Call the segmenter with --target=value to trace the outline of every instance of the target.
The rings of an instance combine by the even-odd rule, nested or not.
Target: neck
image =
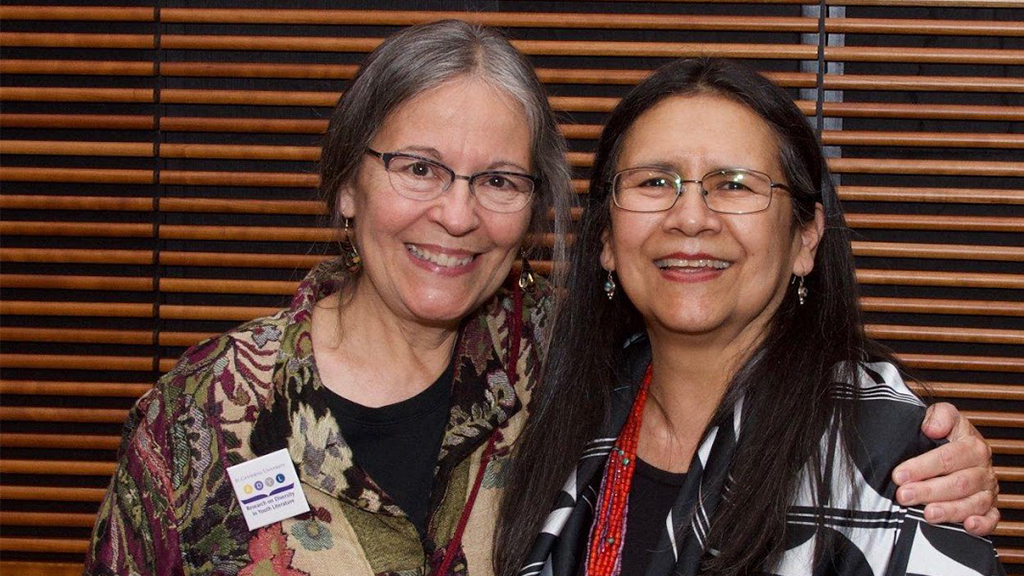
[[[378,298],[368,297],[357,289],[350,300],[335,294],[319,302],[314,310],[312,331],[315,357],[322,381],[328,389],[352,401],[366,406],[377,407],[395,403],[414,396],[429,387],[443,372],[449,363],[458,335],[458,326],[437,326],[425,325],[396,315]]]
[[[638,451],[640,457],[655,467],[674,472],[685,472],[701,440],[704,431],[718,407],[734,375],[752,348],[742,338],[728,339],[682,335],[648,326],[648,333],[651,341],[653,375],[648,402],[646,406]]]

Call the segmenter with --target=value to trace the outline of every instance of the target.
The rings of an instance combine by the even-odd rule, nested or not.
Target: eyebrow
[[[444,164],[443,156],[440,151],[432,147],[426,146],[409,146],[398,149],[398,153],[410,153],[428,156],[428,159]],[[491,163],[485,170],[476,173],[496,171],[510,168],[530,176],[531,171],[520,165],[514,162],[503,160],[499,160]]]

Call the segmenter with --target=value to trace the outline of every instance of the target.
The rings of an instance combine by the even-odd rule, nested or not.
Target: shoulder
[[[887,362],[861,362],[842,367],[838,372],[846,374],[835,383],[834,393],[853,402],[851,443],[846,447],[853,461],[869,484],[880,490],[889,483],[889,474],[897,464],[933,448],[935,443],[923,435],[920,428],[925,412],[925,405],[910,389],[896,366]]]
[[[208,395],[230,394],[234,392],[233,385],[242,381],[257,385],[257,390],[268,392],[274,368],[287,335],[289,320],[286,309],[274,315],[255,319],[222,334],[199,342],[186,350],[172,369],[161,378],[156,387],[155,393],[170,400],[183,394],[197,398]]]

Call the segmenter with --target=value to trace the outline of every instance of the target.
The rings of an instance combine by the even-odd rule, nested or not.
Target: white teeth
[[[473,260],[473,256],[459,257],[443,254],[438,254],[424,250],[414,245],[407,245],[408,251],[415,257],[435,264],[443,267],[450,268],[467,265]]]
[[[662,269],[671,268],[711,268],[723,270],[729,267],[731,263],[726,261],[714,259],[691,259],[666,258],[655,261],[655,265]]]

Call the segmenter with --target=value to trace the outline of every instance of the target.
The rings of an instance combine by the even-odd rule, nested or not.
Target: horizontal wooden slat
[[[158,340],[159,345],[164,346],[190,347],[209,338],[217,336],[217,333],[203,332],[184,332],[164,331],[159,333]]]
[[[151,62],[137,61],[58,60],[37,60],[3,59],[0,63],[0,71],[6,74],[65,75],[114,76],[154,76],[157,67]]]
[[[6,432],[0,436],[0,447],[9,447],[43,449],[47,448],[54,449],[71,449],[104,450],[112,451],[117,449],[120,443],[120,435],[81,435],[25,433]]]
[[[147,383],[81,382],[59,381],[9,380],[0,380],[0,394],[28,395],[62,396],[107,397],[119,397],[136,398],[150,389],[152,385]]]
[[[1024,372],[1024,358],[1014,357],[993,357],[906,353],[902,353],[897,356],[911,368],[926,369],[1005,372],[1016,373]]]
[[[189,240],[208,240],[272,242],[276,241],[313,243],[320,242],[329,242],[336,239],[337,231],[327,228],[288,227],[254,226],[220,226],[216,227],[192,225],[164,225],[159,228],[160,239]]]
[[[1024,345],[1024,331],[999,329],[955,327],[879,325],[868,324],[865,328],[866,333],[873,338],[887,340],[901,340],[946,342],[982,343],[993,344]]]
[[[49,500],[66,502],[70,501],[89,502],[100,502],[106,489],[100,488],[68,487],[36,486],[22,486],[0,485],[0,499],[49,501]]]
[[[311,255],[255,254],[243,253],[186,252],[162,251],[159,257],[160,263],[165,265],[264,268],[293,269],[300,270],[312,269],[318,263],[323,260],[325,256]]]
[[[144,250],[112,250],[90,249],[56,249],[34,248],[0,248],[0,262],[66,263],[119,264],[153,264],[153,252]]]
[[[1024,440],[1019,440],[996,438],[988,438],[986,441],[992,449],[993,453],[998,454],[1024,455]]]
[[[12,474],[56,475],[99,476],[108,476],[112,474],[116,465],[113,461],[107,462],[64,460],[22,460],[0,459],[0,473]],[[0,523],[4,522],[0,518]]]
[[[153,367],[153,360],[148,357],[101,355],[92,356],[88,355],[39,354],[1,353],[0,358],[0,367],[11,368],[26,368],[60,370],[78,369],[83,370],[97,370],[150,371]]]
[[[0,525],[7,526],[56,526],[72,528],[91,528],[95,521],[96,514],[60,512],[34,512],[12,511],[0,511]]]
[[[1024,427],[1024,414],[1009,412],[983,411],[976,411],[962,410],[961,413],[965,416],[976,426],[1004,427],[1013,428],[1017,428]]]
[[[212,279],[167,278],[159,278],[159,287],[160,291],[173,292],[211,293],[292,295],[297,288],[299,282],[259,280],[261,281],[241,280]]]
[[[995,471],[997,478],[1000,482],[1024,482],[1024,467],[994,466]]]
[[[155,145],[151,142],[92,142],[49,140],[0,140],[0,153],[7,154],[56,155],[89,156],[138,157],[152,157],[155,153]]]
[[[893,188],[874,186],[839,186],[838,191],[841,199],[849,201],[948,203],[1024,205],[1024,190],[1004,189],[931,188],[910,187],[904,188]]]
[[[276,187],[299,188],[314,188],[318,185],[319,177],[314,174],[267,172],[248,173],[232,172],[195,171],[164,170],[160,174],[160,183],[166,185],[199,186]]]
[[[153,116],[131,115],[89,114],[56,114],[42,113],[38,114],[20,113],[0,113],[0,126],[12,128],[85,129],[118,130],[151,130],[154,126]]]
[[[66,554],[71,553],[84,554],[88,546],[88,541],[84,539],[70,539],[40,538],[36,537],[28,538],[2,536],[0,540],[0,551],[19,552],[62,553]]]
[[[60,422],[99,423],[122,423],[127,416],[127,410],[92,408],[87,409],[73,408],[46,407],[0,406],[0,421]]]
[[[1005,400],[1024,400],[1024,385],[1012,385],[977,383],[929,382],[923,385],[910,384],[915,392],[946,398],[971,398]]]
[[[318,161],[320,156],[320,148],[311,146],[275,146],[241,145],[197,144],[162,144],[160,150],[160,156],[168,158],[198,158],[221,159],[250,159],[304,161]]]
[[[73,48],[71,49],[92,48],[138,49],[155,49],[155,35],[139,34],[72,33],[13,32],[0,32],[0,44],[7,47]]]
[[[5,221],[0,223],[0,234],[11,236],[59,236],[90,237],[141,238],[153,237],[154,226],[150,224],[117,223],[103,222],[51,222],[29,221]]]
[[[11,288],[59,289],[66,290],[130,291],[134,292],[154,290],[155,281],[151,278],[114,276],[74,276],[35,274],[0,274],[0,285]]]
[[[1001,77],[967,76],[934,76],[888,75],[826,74],[823,79],[824,87],[830,90],[914,91],[953,92],[1004,92],[1019,93],[1024,92],[1024,79]]]
[[[6,326],[0,335],[0,341],[13,342],[87,343],[100,344],[146,345],[154,344],[154,331],[144,330],[90,329],[86,328],[45,328]]]
[[[0,314],[35,316],[101,317],[134,318],[149,318],[155,316],[153,304],[139,303],[93,302],[30,301],[6,300],[0,302]]]
[[[323,202],[312,200],[263,200],[247,199],[243,200],[210,198],[178,198],[168,197],[159,199],[159,210],[169,212],[227,213],[244,214],[275,214],[316,215],[321,216],[327,214]]]
[[[14,20],[58,20],[151,22],[156,20],[154,8],[135,7],[63,6],[36,6],[0,5],[0,18]]]
[[[1011,162],[958,160],[957,162],[950,162],[945,160],[897,159],[830,158],[829,163],[830,168],[837,173],[888,174],[961,175],[1012,177],[1024,177],[1024,164]]]
[[[66,168],[32,167],[23,167],[1,166],[0,171],[0,181],[4,180],[30,182],[96,183],[107,184],[153,184],[155,179],[155,172],[150,170],[124,169]]]
[[[327,120],[280,119],[274,118],[212,118],[190,117],[161,118],[161,130],[168,132],[222,132],[323,134],[327,125]]]
[[[27,195],[5,194],[0,196],[0,209],[64,210],[75,210],[134,211],[138,212],[151,211],[154,207],[154,199],[150,198],[106,196],[71,196],[49,195]]]
[[[1024,134],[951,133],[931,132],[911,132],[907,131],[893,132],[851,131],[826,131],[821,134],[823,144],[838,146],[877,146],[963,148],[1024,149]]]
[[[41,87],[15,87],[8,86],[0,88],[0,101],[76,102],[140,103],[154,103],[154,91],[150,89],[138,88],[98,88],[62,87],[58,90]]]
[[[179,320],[224,320],[247,321],[258,317],[270,315],[275,313],[280,309],[272,307],[213,306],[194,305],[190,306],[178,305],[161,305],[160,310],[161,318]]]
[[[975,288],[1000,288],[1019,289],[1024,288],[1024,277],[1017,274],[985,273],[928,271],[897,270],[858,269],[855,276],[860,284],[932,286]]]
[[[861,297],[861,304],[864,310],[872,312],[890,312],[932,314],[958,314],[1008,316],[1024,317],[1024,302],[1019,302],[975,300],[877,297]]]
[[[986,260],[1020,262],[1024,261],[1024,247],[1012,246],[984,246],[941,244],[927,244],[896,242],[876,242],[852,241],[852,248],[855,255],[860,256],[900,258],[927,258],[950,259]]]
[[[16,561],[0,560],[0,573],[11,574],[16,574],[20,576],[80,576],[83,571],[83,567],[81,563],[57,562],[51,561],[40,562],[24,561]]]
[[[1024,232],[1024,218],[989,216],[969,216],[885,214],[865,214],[851,213],[846,215],[846,222],[853,228],[873,228],[907,230],[933,230],[979,232],[996,232],[1015,233]],[[1011,252],[1015,251],[1013,247],[1009,247]],[[999,252],[998,246],[993,251]]]
[[[1024,107],[1013,106],[943,104],[911,104],[880,102],[824,102],[822,111],[826,116],[835,117],[927,119],[960,120],[1018,121],[1024,118]],[[804,113],[811,113],[810,109]]]

